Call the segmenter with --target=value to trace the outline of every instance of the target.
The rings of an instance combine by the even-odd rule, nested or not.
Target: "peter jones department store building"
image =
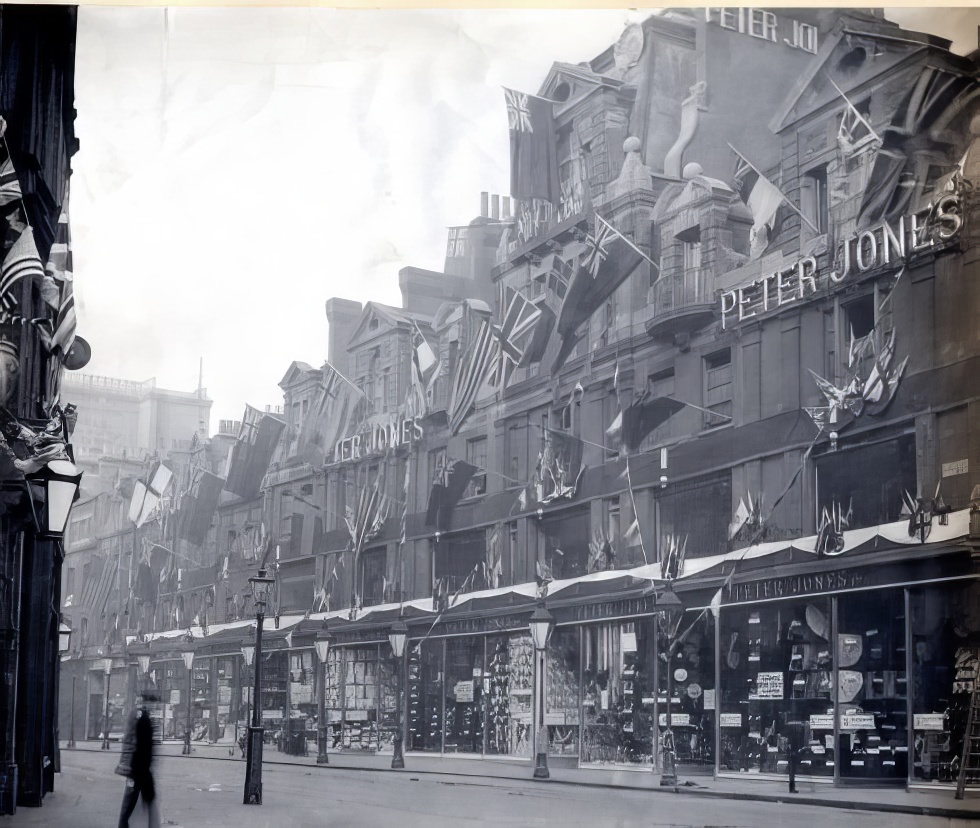
[[[551,760],[611,769],[660,767],[659,736],[671,720],[679,769],[746,778],[784,778],[795,745],[800,776],[842,784],[954,785],[980,648],[980,429],[980,286],[977,260],[980,111],[976,53],[958,57],[941,38],[902,30],[870,11],[722,9],[654,15],[587,64],[556,63],[535,94],[509,92],[513,202],[451,232],[444,274],[404,268],[401,308],[330,300],[330,363],[319,369],[295,362],[282,380],[286,406],[278,448],[251,495],[223,495],[210,534],[222,578],[189,572],[161,598],[150,645],[157,678],[171,692],[187,686],[178,650],[190,627],[195,640],[195,717],[232,728],[245,721],[248,683],[240,647],[251,626],[246,583],[261,559],[240,537],[261,521],[273,538],[266,561],[279,583],[278,625],[267,623],[263,716],[268,728],[325,740],[329,751],[389,751],[399,726],[408,751],[532,762],[542,728]],[[302,448],[317,391],[337,370],[360,395],[341,418],[336,407],[314,460]],[[543,718],[528,618],[543,603],[556,622],[547,650]],[[217,624],[170,623],[174,601],[188,605],[210,594]],[[399,616],[410,628],[404,694],[386,636]],[[332,637],[325,670],[319,669],[313,641],[326,618]],[[668,588],[684,605],[681,616],[657,611]]]

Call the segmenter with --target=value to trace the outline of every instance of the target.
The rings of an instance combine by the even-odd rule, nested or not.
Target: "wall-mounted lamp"
[[[36,530],[39,537],[48,540],[60,540],[63,536],[73,502],[77,500],[82,471],[69,460],[51,460],[37,471],[25,475],[28,486]]]

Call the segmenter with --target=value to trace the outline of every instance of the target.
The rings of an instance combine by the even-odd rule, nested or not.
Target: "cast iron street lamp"
[[[667,665],[667,697],[666,702],[665,731],[662,737],[663,755],[663,767],[659,784],[676,788],[677,783],[675,745],[672,730],[671,704],[673,692],[673,657],[680,639],[675,636],[674,624],[683,612],[683,604],[668,582],[666,589],[656,596],[656,611],[663,616],[666,624],[668,638]]]
[[[189,640],[182,649],[181,654],[186,670],[188,677],[187,712],[186,723],[184,737],[184,745],[182,751],[182,755],[190,755],[191,751],[191,740],[193,692],[193,666],[195,653]]]
[[[72,505],[78,494],[82,471],[69,460],[51,460],[35,472],[24,475],[31,493],[30,501],[38,537],[47,540],[62,540]]]
[[[105,694],[104,707],[104,715],[103,738],[101,746],[101,750],[109,750],[109,699],[112,664],[111,658],[104,658],[103,663]]]
[[[274,577],[269,577],[265,568],[260,568],[257,575],[249,578],[256,612],[256,627],[254,657],[254,687],[252,709],[252,722],[248,730],[246,761],[246,774],[243,804],[261,804],[262,796],[261,770],[262,766],[263,729],[261,725],[261,699],[262,633],[265,607],[269,592],[275,581]]]
[[[536,664],[538,679],[538,709],[537,732],[535,737],[536,749],[535,765],[533,777],[537,779],[546,779],[550,777],[548,766],[548,738],[545,722],[545,683],[546,651],[553,628],[553,616],[540,604],[531,615],[529,625],[533,643],[537,657]]]
[[[251,719],[251,703],[252,699],[251,695],[252,691],[250,677],[250,670],[253,662],[255,651],[254,640],[248,639],[242,642],[241,650],[245,668],[244,672],[245,682],[248,686],[247,694],[246,723],[246,729]]]
[[[400,617],[392,626],[388,636],[393,655],[396,661],[397,677],[396,710],[396,731],[394,736],[392,769],[404,769],[402,726],[402,691],[403,684],[402,677],[405,648],[408,632],[408,628]]]
[[[329,764],[327,745],[328,736],[327,723],[325,717],[325,689],[327,670],[327,660],[332,639],[326,620],[324,620],[322,628],[317,632],[314,643],[318,661],[318,743],[317,764]]]

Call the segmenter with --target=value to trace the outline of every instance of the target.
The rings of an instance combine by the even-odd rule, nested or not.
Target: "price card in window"
[[[844,730],[874,729],[875,727],[873,714],[841,714],[840,726]]]
[[[671,717],[671,726],[686,726],[690,725],[690,715],[685,713],[674,713]],[[666,713],[661,713],[659,717],[660,726],[665,727],[667,724]]]
[[[703,693],[703,702],[705,710],[715,710],[715,689],[705,689]]]
[[[720,727],[735,727],[740,728],[742,725],[742,713],[720,713]]]
[[[782,672],[757,672],[757,687],[756,698],[763,699],[784,699],[784,677]]]
[[[945,718],[944,714],[929,713],[925,714],[914,714],[914,730],[937,731],[943,731],[945,728],[944,722]]]
[[[832,714],[811,714],[809,718],[809,723],[812,730],[833,730],[834,725],[833,716]]]

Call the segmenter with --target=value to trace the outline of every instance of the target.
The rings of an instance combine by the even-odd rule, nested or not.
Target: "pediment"
[[[305,362],[297,361],[293,361],[278,384],[280,388],[285,389],[294,385],[312,374],[319,374],[320,372]]]
[[[796,123],[807,119],[827,106],[843,105],[842,92],[852,101],[877,79],[891,77],[913,54],[933,49],[935,45],[928,36],[922,35],[922,41],[912,38],[901,40],[887,34],[875,32],[872,26],[867,26],[867,31],[843,29],[828,37],[808,70],[803,73],[789,94],[783,107],[772,120],[771,127],[777,133]]]
[[[363,310],[359,322],[352,335],[347,349],[352,350],[358,346],[381,338],[395,330],[411,325],[411,318],[398,309],[374,302],[367,302]]]
[[[595,72],[586,65],[561,63],[554,63],[540,90],[539,95],[554,102],[556,106],[556,113],[569,108],[601,88],[619,89],[625,84],[622,80]]]

